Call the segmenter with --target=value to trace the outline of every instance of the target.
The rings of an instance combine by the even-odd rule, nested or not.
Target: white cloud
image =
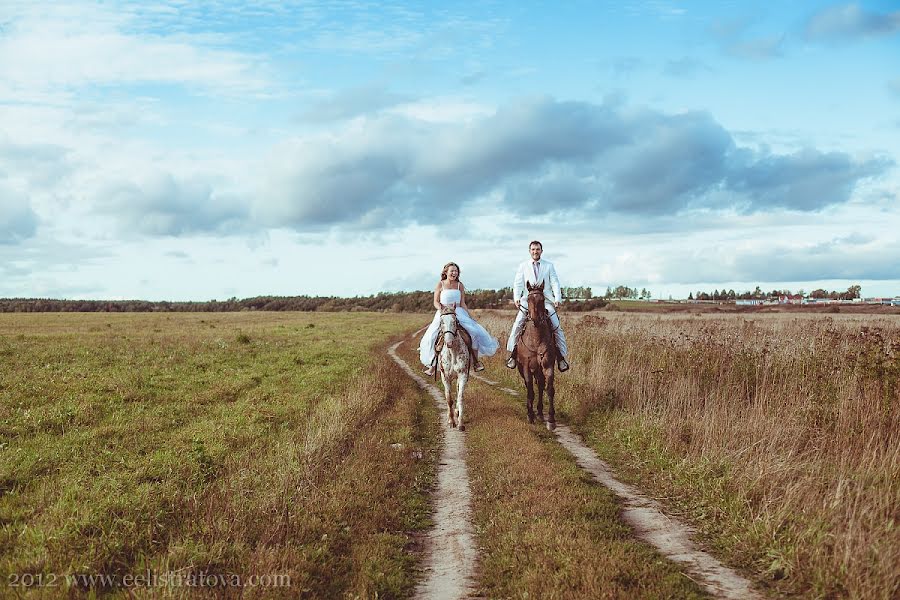
[[[0,34],[0,78],[5,84],[0,90],[7,100],[54,91],[63,92],[91,84],[122,85],[148,82],[180,85],[234,92],[256,92],[264,90],[268,83],[260,77],[261,61],[250,55],[209,45],[206,37],[183,34],[178,36],[129,31],[133,16],[103,5],[80,4],[76,5],[43,6],[41,10],[24,11],[19,18],[11,18]]]

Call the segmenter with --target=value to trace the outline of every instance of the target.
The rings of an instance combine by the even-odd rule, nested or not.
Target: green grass
[[[403,595],[414,583],[409,533],[428,525],[427,496],[435,462],[434,406],[380,352],[387,341],[417,325],[422,316],[375,314],[246,313],[198,314],[74,314],[0,315],[0,575],[8,583],[19,574],[127,574],[149,569],[165,571],[290,575],[291,587],[256,591],[264,595],[379,594],[383,597]],[[153,593],[178,596],[186,591],[168,588]],[[404,443],[404,451],[393,450],[392,443]],[[98,591],[124,594],[118,588]]]

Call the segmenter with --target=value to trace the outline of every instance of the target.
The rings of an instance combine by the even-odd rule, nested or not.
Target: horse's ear
[[[545,286],[546,281],[542,281],[540,285],[535,287],[541,291],[543,291]]]
[[[530,282],[526,281],[526,286],[528,291],[531,291],[533,288]]]

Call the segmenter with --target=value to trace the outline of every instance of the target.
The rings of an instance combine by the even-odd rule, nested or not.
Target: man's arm
[[[513,285],[513,299],[517,306],[519,306],[519,301],[525,289],[525,279],[522,264],[520,264],[517,269]]]
[[[555,299],[554,303],[557,308],[562,300],[562,297],[560,283],[557,274],[555,270],[555,266],[551,263],[548,275],[552,292]]]

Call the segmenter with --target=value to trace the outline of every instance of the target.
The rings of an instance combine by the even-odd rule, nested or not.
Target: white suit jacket
[[[518,266],[513,285],[513,300],[519,299],[523,306],[527,308],[527,293],[526,281],[533,285],[545,282],[544,294],[548,310],[553,311],[552,302],[562,303],[560,283],[554,267],[552,263],[543,259],[539,260],[539,269],[537,278],[533,268],[533,261],[529,259],[523,262]]]

